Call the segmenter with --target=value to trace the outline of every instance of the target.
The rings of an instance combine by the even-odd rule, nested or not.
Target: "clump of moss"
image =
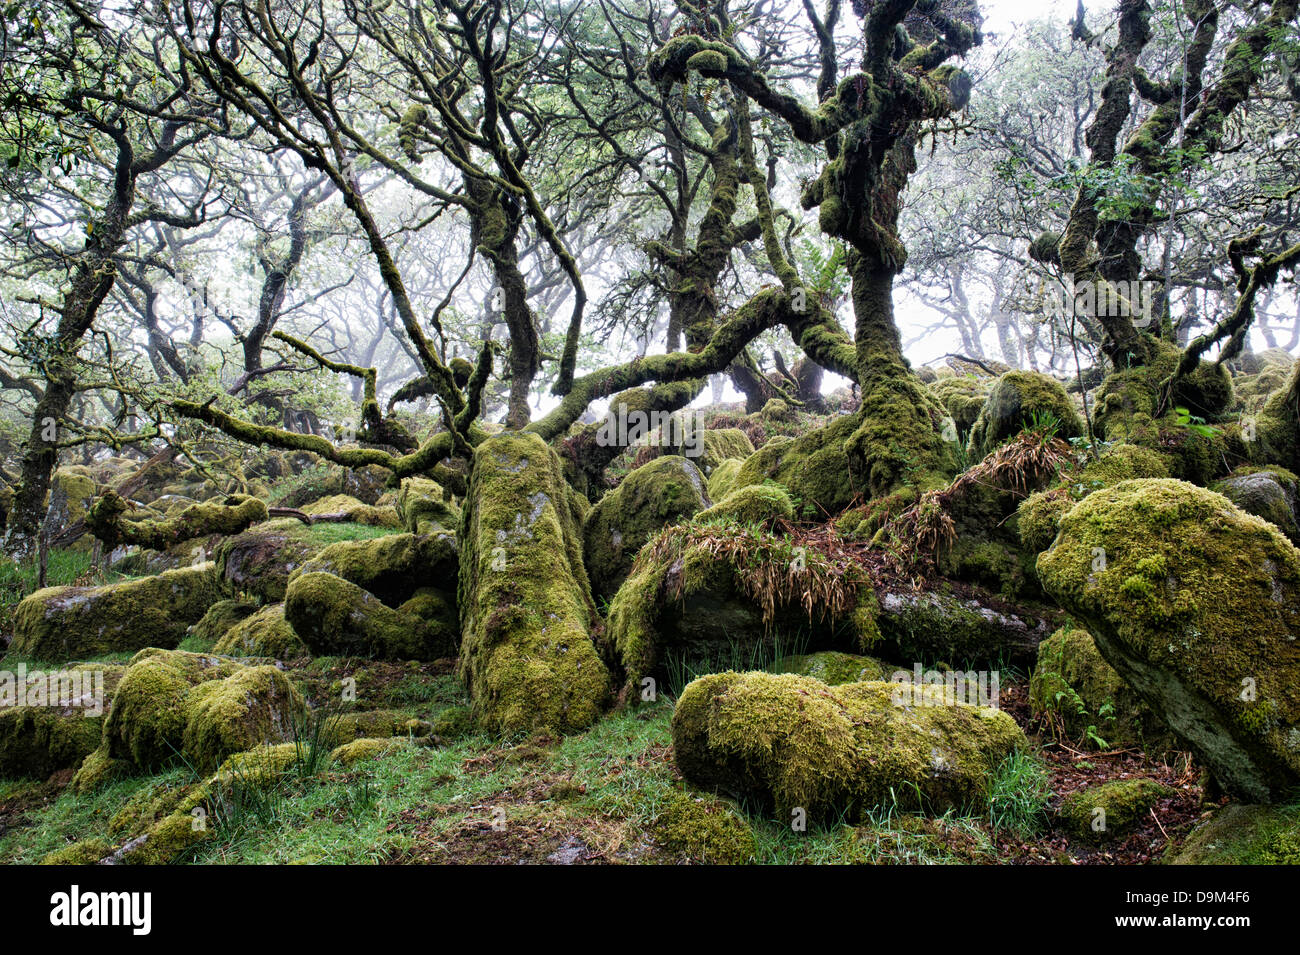
[[[631,472],[614,490],[606,494],[587,516],[583,529],[584,561],[594,595],[605,597],[612,595],[626,578],[642,545],[663,527],[690,517],[709,504],[704,476],[691,460],[677,455],[667,455],[655,459]]]
[[[738,488],[712,506],[701,511],[695,516],[698,523],[730,520],[745,524],[770,524],[775,521],[792,521],[795,517],[795,509],[788,492],[782,486],[771,483]]]
[[[487,438],[476,448],[460,536],[459,601],[462,617],[462,635],[458,671],[470,695],[477,725],[490,732],[507,734],[545,730],[561,732],[583,728],[596,720],[609,696],[609,675],[597,652],[590,630],[597,618],[582,557],[581,504],[565,480],[563,467],[557,455],[537,435],[507,432]]]
[[[772,807],[785,819],[796,809],[805,809],[809,819],[858,818],[883,803],[936,812],[970,807],[988,801],[990,769],[1026,741],[1013,719],[999,711],[956,703],[942,694],[943,687],[908,687],[901,697],[899,683],[859,682],[832,687],[806,676],[727,672],[704,677],[688,685],[678,701],[672,722],[675,757],[683,776],[697,785],[730,791]]]
[[[185,634],[189,625],[198,622],[219,596],[213,564],[207,563],[193,567],[167,571],[156,576],[96,587],[54,587],[35,592],[21,602],[15,612],[12,651],[33,659],[58,661],[151,647],[174,648]]]
[[[1126,481],[1091,494],[1064,517],[1056,542],[1036,562],[1043,586],[1063,608],[1086,625],[1106,660],[1197,754],[1228,791],[1256,801],[1271,801],[1300,782],[1300,752],[1293,743],[1300,724],[1300,653],[1293,637],[1300,625],[1300,554],[1274,526],[1241,511],[1219,494],[1173,479]]]
[[[358,655],[391,660],[428,660],[448,656],[452,648],[447,645],[447,632],[433,630],[420,618],[387,606],[371,593],[341,577],[326,572],[312,572],[296,576],[290,584],[284,604],[284,618],[313,655]]]
[[[381,739],[371,738],[362,738],[339,746],[330,753],[330,762],[335,763],[345,769],[350,768],[357,763],[379,758],[389,752],[406,745],[406,740],[390,737]]]
[[[91,838],[75,842],[63,848],[49,853],[40,860],[39,865],[95,865],[112,854],[112,845],[100,838]]]
[[[232,626],[213,648],[212,652],[223,655],[291,659],[307,655],[307,649],[284,617],[284,603],[268,605],[246,619]]]
[[[1155,780],[1144,778],[1112,780],[1093,787],[1071,793],[1062,801],[1059,816],[1064,826],[1075,835],[1097,842],[1106,841],[1123,836],[1162,798],[1173,794],[1172,790]]]
[[[327,745],[338,746],[361,739],[372,739],[393,737],[416,738],[428,736],[433,730],[432,724],[412,717],[406,712],[390,709],[375,709],[335,714],[328,716],[321,730],[321,738]]]
[[[468,707],[458,706],[451,706],[440,712],[432,721],[432,733],[444,739],[450,740],[457,739],[469,734],[474,728],[472,711]]]
[[[971,428],[968,440],[968,453],[974,458],[983,458],[1005,440],[1049,418],[1056,423],[1056,435],[1063,438],[1077,437],[1083,433],[1083,424],[1063,386],[1056,380],[1040,373],[1027,371],[1013,371],[999,377],[994,383],[978,416]]]
[[[753,833],[747,821],[719,799],[711,795],[697,795],[673,789],[669,791],[661,802],[650,828],[656,841],[667,851],[683,856],[689,861],[712,865],[741,865],[752,861],[756,851]]]

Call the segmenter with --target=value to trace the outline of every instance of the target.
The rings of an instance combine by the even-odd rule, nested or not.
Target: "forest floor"
[[[181,860],[199,863],[679,863],[709,859],[709,846],[684,848],[664,838],[669,815],[687,790],[674,766],[671,731],[672,701],[611,713],[587,731],[559,739],[541,737],[504,743],[479,736],[396,748],[378,759],[312,773],[288,773],[255,797],[234,800],[212,821],[216,831]],[[1032,752],[998,771],[991,808],[966,814],[950,812],[938,818],[880,809],[854,824],[822,821],[799,831],[765,813],[732,806],[753,832],[755,862],[763,863],[912,863],[1137,864],[1161,861],[1205,812],[1195,773],[1184,760],[1155,764],[1136,752],[1086,752],[1054,740],[1029,717],[1024,680],[1011,679],[1002,691],[1002,706],[1031,734]],[[32,862],[79,839],[110,838],[112,817],[129,800],[197,780],[192,771],[180,766],[159,775],[118,780],[86,796],[68,791],[69,769],[47,780],[0,780],[0,863]],[[369,705],[397,708],[426,720],[465,700],[451,660],[422,664],[386,664],[343,658],[320,658],[290,665],[308,696],[320,698],[343,677],[354,676]],[[1135,775],[1156,779],[1174,791],[1125,837],[1097,846],[1053,826],[1054,810],[1067,793],[1085,786]]]

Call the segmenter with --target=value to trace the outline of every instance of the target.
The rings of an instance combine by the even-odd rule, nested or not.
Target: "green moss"
[[[57,770],[78,766],[99,744],[103,719],[89,717],[78,711],[66,713],[56,706],[23,706],[0,709],[0,777],[32,777],[44,779]]]
[[[988,799],[990,770],[1025,740],[1010,716],[992,709],[978,709],[943,698],[942,687],[909,687],[900,703],[900,684],[861,682],[832,687],[809,677],[760,673],[721,673],[698,679],[683,690],[673,717],[674,750],[678,767],[687,779],[704,787],[724,789],[775,807],[778,818],[788,819],[795,809],[805,810],[810,821],[840,817],[859,818],[879,805],[923,808],[938,813],[980,805]]]
[[[773,672],[788,673],[815,678],[828,685],[838,685],[855,682],[888,680],[895,668],[887,665],[873,658],[836,651],[821,651],[815,653],[784,658],[773,668]]]
[[[1271,525],[1241,511],[1221,496],[1179,480],[1132,480],[1094,492],[1065,516],[1053,547],[1038,557],[1038,572],[1045,589],[1067,611],[1086,624],[1103,656],[1180,737],[1187,740],[1228,791],[1265,802],[1300,782],[1300,751],[1293,742],[1300,725],[1300,652],[1293,637],[1300,625],[1300,553]]]
[[[137,545],[146,549],[165,550],[185,541],[215,535],[231,535],[241,532],[250,525],[268,519],[267,507],[262,501],[249,495],[235,494],[214,502],[195,503],[170,512],[165,520],[129,520],[123,516],[128,508],[128,504],[111,489],[91,508],[87,520],[88,527],[109,550],[122,545]]]
[[[755,854],[754,836],[748,822],[725,803],[712,795],[698,795],[674,789],[668,791],[660,802],[650,828],[656,841],[667,851],[684,856],[689,861],[712,865],[739,865],[751,862]]]
[[[218,597],[214,567],[208,563],[193,567],[168,571],[156,576],[97,587],[59,587],[40,590],[21,601],[15,613],[12,651],[34,659],[56,661],[141,649],[150,646],[174,648],[184,636],[189,625],[199,621]]]
[[[1083,630],[1062,628],[1041,643],[1029,686],[1029,698],[1033,714],[1054,716],[1071,740],[1100,747],[1119,748],[1138,745],[1152,757],[1174,746],[1175,742],[1162,722],[1101,656],[1091,635]]]
[[[720,520],[731,520],[743,523],[769,523],[775,520],[792,521],[795,517],[795,509],[788,493],[779,485],[766,483],[737,489],[710,507],[698,513],[695,519],[701,523]]]
[[[411,533],[428,534],[438,530],[454,531],[459,524],[460,512],[438,483],[428,478],[415,477],[403,479],[397,497],[396,506],[403,526]]]
[[[921,492],[945,485],[956,470],[956,447],[942,437],[947,412],[913,376],[884,378],[864,389],[862,407],[855,419],[859,423],[849,438],[845,450],[854,478],[854,485],[873,497],[881,497],[908,487]]]
[[[1004,441],[1049,416],[1057,422],[1056,435],[1064,438],[1077,437],[1083,433],[1083,424],[1063,386],[1056,380],[1040,373],[1027,371],[1012,371],[999,377],[994,383],[976,421],[972,425],[968,441],[968,454],[977,459],[983,458]]]
[[[1192,832],[1171,860],[1171,864],[1182,865],[1300,865],[1300,805],[1270,806],[1231,804],[1220,809],[1209,819]]]
[[[1017,529],[1022,546],[1030,553],[1037,554],[1048,548],[1057,534],[1060,520],[1077,502],[1062,489],[1056,489],[1049,491],[1040,491],[1030,495],[1018,506],[1016,514]]]
[[[140,769],[153,769],[180,756],[203,772],[215,769],[225,757],[268,741],[277,742],[290,737],[295,722],[305,717],[305,704],[284,673],[272,666],[249,667],[216,657],[173,651],[145,650],[133,659],[116,693],[104,731],[103,756],[123,760]]]
[[[218,642],[232,627],[256,613],[259,608],[255,602],[232,599],[226,599],[215,602],[200,620],[189,628],[186,636],[177,648],[185,651],[202,653],[211,652]]]
[[[91,838],[76,842],[62,849],[49,853],[40,860],[40,865],[95,865],[112,853],[112,846],[101,838]]]
[[[394,534],[363,541],[341,541],[327,546],[290,575],[291,580],[310,573],[324,572],[338,576],[369,592],[391,607],[396,607],[412,598],[417,590],[434,582],[446,582],[454,579],[457,573],[458,558],[455,537],[447,532],[423,535]],[[454,594],[449,592],[449,596],[454,610]]]
[[[928,386],[930,391],[952,418],[958,440],[964,444],[987,399],[989,390],[988,382],[973,375],[955,375],[935,381]]]
[[[395,749],[406,745],[406,740],[391,737],[384,739],[362,738],[335,748],[330,755],[330,761],[346,769],[360,762],[376,759]]]
[[[406,712],[392,709],[378,709],[336,714],[328,717],[321,733],[321,739],[327,745],[335,747],[361,739],[375,739],[393,737],[411,738],[428,736],[432,730],[432,724],[413,718]]]
[[[582,557],[581,512],[576,493],[566,484],[560,459],[537,435],[507,432],[487,438],[475,452],[460,536],[459,601],[462,618],[462,638],[458,671],[469,691],[477,725],[490,732],[506,734],[546,729],[561,732],[584,728],[596,719],[608,697],[609,675],[596,650],[590,629],[596,618]]]
[[[419,618],[387,606],[369,592],[341,577],[326,572],[310,572],[295,577],[289,587],[284,606],[284,618],[313,655],[358,655],[390,660],[435,659],[449,655],[452,650],[446,643],[446,631],[434,631]]]
[[[301,509],[310,516],[344,514],[347,522],[371,526],[397,528],[403,525],[396,508],[368,505],[348,495],[331,495],[312,502]]]
[[[437,715],[432,722],[432,733],[446,740],[454,740],[469,734],[474,728],[472,712],[470,708],[461,706],[452,706],[445,709]]]
[[[1072,792],[1063,799],[1059,814],[1063,825],[1076,836],[1099,842],[1125,836],[1141,818],[1162,798],[1172,795],[1173,791],[1155,780],[1142,778],[1112,780],[1097,786]]]
[[[284,604],[271,604],[244,620],[232,626],[213,648],[214,653],[233,656],[268,657],[279,659],[293,659],[307,654],[307,649],[284,617]]]
[[[802,507],[817,515],[837,513],[845,508],[863,488],[851,474],[846,444],[857,427],[857,417],[846,415],[837,418],[825,426],[811,430],[795,439],[773,438],[744,461],[735,476],[733,490],[773,482],[783,485]]]
[[[638,551],[647,540],[665,526],[689,518],[709,503],[703,473],[688,459],[674,454],[655,459],[631,472],[614,490],[606,494],[589,513],[583,527],[584,563],[596,596],[610,597],[626,578]]]
[[[736,477],[745,460],[737,458],[729,458],[720,462],[714,469],[709,477],[708,486],[708,496],[711,500],[719,501],[735,488]]]

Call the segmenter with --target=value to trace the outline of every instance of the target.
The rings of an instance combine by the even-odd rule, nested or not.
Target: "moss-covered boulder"
[[[1155,780],[1147,778],[1114,779],[1099,785],[1070,793],[1062,801],[1059,811],[1059,818],[1064,827],[1074,835],[1094,842],[1103,842],[1124,836],[1163,798],[1174,794],[1172,790]]]
[[[438,483],[428,478],[412,477],[403,480],[396,498],[396,507],[403,526],[411,533],[426,534],[442,531],[450,532],[456,530],[460,520],[460,511]]]
[[[264,523],[223,541],[217,550],[216,559],[217,574],[226,596],[252,595],[265,603],[284,601],[290,575],[321,549],[320,543],[311,535],[309,527],[294,519],[286,518]]]
[[[29,658],[44,661],[62,661],[150,647],[175,648],[190,625],[199,621],[219,596],[216,573],[211,562],[126,582],[94,587],[65,586],[39,590],[23,600],[15,611],[12,650]]]
[[[260,608],[258,604],[252,601],[232,599],[223,599],[213,604],[199,621],[188,628],[186,636],[178,648],[194,652],[210,652],[232,627],[258,612]]]
[[[1013,371],[999,377],[994,383],[978,416],[971,428],[968,440],[968,453],[974,458],[983,458],[1000,444],[1026,427],[1041,423],[1050,418],[1056,422],[1056,434],[1065,439],[1083,434],[1083,423],[1063,386],[1058,381],[1044,374],[1028,371]]]
[[[746,459],[735,476],[734,489],[774,482],[786,487],[802,508],[808,508],[814,515],[835,514],[847,507],[865,487],[851,472],[845,445],[858,428],[859,418],[854,415],[841,415],[824,426],[810,430],[797,438],[774,437]]]
[[[735,489],[736,477],[745,459],[729,458],[718,464],[710,475],[708,483],[708,496],[711,500],[718,501]]]
[[[456,539],[452,533],[408,534],[388,535],[368,540],[343,541],[328,545],[291,574],[291,579],[310,573],[325,572],[341,577],[366,590],[391,607],[396,607],[410,599],[422,588],[437,586],[445,590],[454,607],[454,587],[449,585],[457,577],[458,555]]]
[[[284,618],[313,655],[355,655],[387,660],[430,660],[453,655],[454,646],[445,628],[434,630],[420,618],[389,607],[368,591],[339,576],[321,571],[297,575],[289,586],[284,606]]]
[[[861,681],[833,687],[813,678],[784,674],[726,672],[703,677],[686,687],[677,704],[672,723],[675,759],[684,777],[697,785],[726,791],[776,809],[779,818],[788,819],[795,810],[804,809],[810,820],[857,818],[884,803],[939,813],[986,803],[993,769],[1026,740],[1010,716],[995,710],[956,703],[942,694],[943,687],[912,687],[900,695],[900,684]]]
[[[1300,865],[1300,804],[1282,806],[1234,804],[1219,809],[1191,833],[1168,862],[1175,865]]]
[[[302,508],[303,512],[313,517],[326,516],[342,516],[344,521],[369,526],[396,528],[403,526],[396,507],[369,505],[349,495],[331,495],[315,500]]]
[[[76,767],[101,744],[102,726],[111,705],[112,696],[126,668],[116,664],[80,664],[54,673],[24,670],[0,675],[0,777],[31,777],[42,779],[59,770]]]
[[[1139,746],[1152,756],[1176,745],[1166,726],[1101,656],[1091,635],[1080,629],[1061,628],[1039,645],[1037,661],[1030,679],[1029,694],[1032,713],[1055,720],[1069,738],[1105,748]]]
[[[284,673],[273,666],[248,666],[214,656],[150,649],[134,656],[118,688],[104,729],[102,751],[106,759],[121,760],[142,771],[156,768],[180,757],[204,773],[214,771],[227,756],[269,742],[291,740],[295,727],[305,721],[306,709],[303,699]]]
[[[537,435],[507,432],[487,438],[475,451],[460,537],[459,590],[462,636],[458,670],[470,694],[476,722],[486,731],[508,734],[536,730],[565,731],[583,728],[597,719],[609,695],[609,675],[597,652],[590,630],[597,619],[582,558],[581,503],[566,482],[560,458]]]
[[[616,488],[605,495],[588,514],[583,529],[584,561],[594,595],[601,597],[610,597],[627,577],[637,553],[647,540],[665,526],[687,519],[709,505],[705,480],[699,468],[686,457],[667,455],[655,459],[631,472]]]
[[[1048,547],[1058,532],[1060,520],[1077,502],[1096,490],[1127,480],[1145,478],[1163,478],[1171,476],[1169,461],[1165,456],[1151,449],[1121,442],[1109,448],[1098,458],[1089,462],[1054,487],[1032,493],[1019,504],[1016,514],[1016,527],[1020,541],[1028,555],[1036,555]]]
[[[1220,495],[1179,480],[1132,480],[1093,493],[1064,517],[1055,544],[1038,558],[1038,573],[1046,590],[1091,632],[1103,657],[1199,756],[1218,782],[1230,792],[1258,802],[1275,801],[1300,783],[1300,644],[1300,553],[1274,526],[1244,512]]]
[[[964,445],[988,397],[990,386],[988,380],[979,378],[974,375],[954,375],[937,380],[929,385],[929,390],[946,410],[953,423],[958,440]]]
[[[1257,470],[1249,468],[1213,484],[1211,489],[1227,498],[1244,511],[1261,518],[1278,527],[1293,544],[1300,544],[1300,478],[1283,468],[1276,467]]]
[[[307,655],[307,648],[284,617],[284,603],[270,604],[230,627],[211,650],[217,654],[241,657],[266,657],[280,659],[292,659]]]
[[[654,430],[636,443],[640,448],[638,460],[652,459],[662,455],[675,455],[687,457],[707,478],[725,461],[731,459],[744,460],[754,452],[754,446],[746,432],[738,428],[703,428],[691,423],[681,424],[679,414],[670,429],[671,437],[689,436],[689,440],[674,443],[667,438],[662,430]]]
[[[815,678],[829,685],[839,685],[848,683],[868,681],[886,681],[896,669],[872,657],[836,651],[821,651],[783,658],[772,668],[772,672],[793,674]]]
[[[610,602],[606,633],[624,675],[624,692],[635,692],[646,677],[671,681],[675,671],[702,672],[736,665],[759,666],[788,652],[796,641],[806,648],[866,649],[879,638],[876,598],[870,587],[814,549],[797,544],[791,536],[753,525],[709,524],[667,529],[641,549],[632,573]]]
[[[695,516],[698,521],[732,520],[740,523],[769,524],[775,521],[792,521],[796,515],[793,503],[784,487],[770,482],[737,489]]]

